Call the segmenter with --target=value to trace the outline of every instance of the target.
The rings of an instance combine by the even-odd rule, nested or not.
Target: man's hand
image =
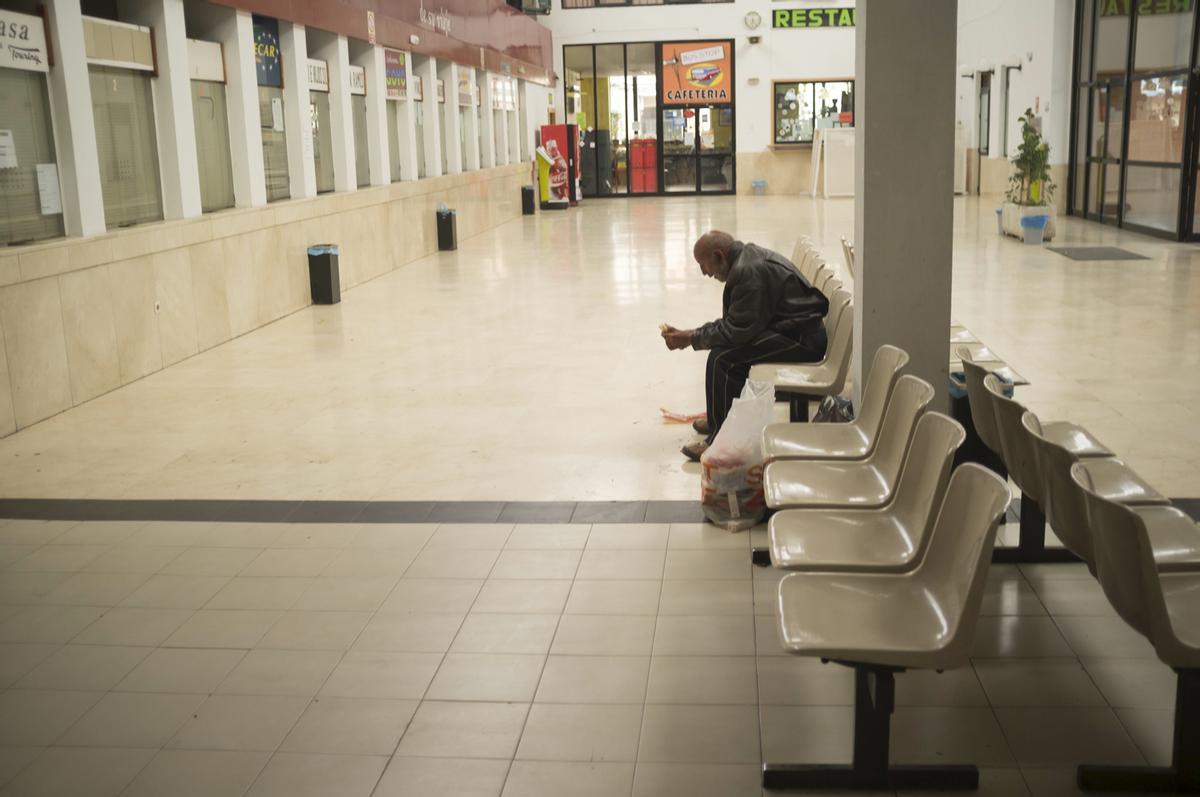
[[[663,324],[661,328],[661,333],[669,350],[679,350],[691,346],[694,330],[679,330],[667,324]]]

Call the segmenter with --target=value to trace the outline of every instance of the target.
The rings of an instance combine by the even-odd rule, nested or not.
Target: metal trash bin
[[[437,211],[437,230],[438,250],[443,251],[452,251],[457,249],[456,214],[455,210],[443,207]]]
[[[309,247],[307,251],[309,267],[311,299],[314,304],[332,305],[340,302],[339,249],[337,245],[327,244]]]
[[[522,200],[522,211],[523,215],[535,215],[535,197],[534,186],[522,186],[521,192]]]

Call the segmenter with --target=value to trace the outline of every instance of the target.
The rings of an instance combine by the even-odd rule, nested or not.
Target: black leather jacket
[[[732,264],[724,289],[722,318],[705,324],[695,330],[691,348],[697,350],[728,347],[748,344],[768,329],[796,340],[817,329],[828,310],[828,300],[802,276],[782,254],[753,244],[735,242],[730,249]]]

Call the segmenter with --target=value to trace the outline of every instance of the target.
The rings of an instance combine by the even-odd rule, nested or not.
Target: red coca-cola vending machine
[[[580,157],[579,127],[573,123],[541,126],[541,145],[539,149],[539,180],[541,192],[541,204],[544,209],[577,204],[582,195],[579,175]],[[544,167],[548,172],[546,181],[541,179],[541,172]]]

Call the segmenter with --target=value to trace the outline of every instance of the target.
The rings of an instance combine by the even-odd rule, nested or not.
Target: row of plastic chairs
[[[963,358],[972,417],[981,440],[998,454],[1022,493],[1022,536],[1035,534],[1043,546],[1046,520],[1071,555],[1084,562],[1119,615],[1150,642],[1161,660],[1178,673],[1172,765],[1168,768],[1080,766],[1078,776],[1080,788],[1113,791],[1200,793],[1200,527],[1083,428],[1066,422],[1045,423],[1008,395],[996,375]],[[1026,523],[1027,515],[1035,517],[1040,529]]]
[[[996,533],[1010,500],[1007,485],[992,472],[971,463],[951,472],[955,453],[966,437],[961,424],[928,408],[935,394],[932,385],[912,375],[900,375],[909,357],[897,347],[883,346],[876,352],[864,387],[861,411],[849,424],[775,424],[763,431],[768,463],[763,476],[768,506],[778,509],[769,522],[769,563],[794,572],[780,580],[778,598],[780,636],[785,649],[794,654],[834,661],[854,669],[856,684],[853,763],[848,766],[764,764],[763,784],[766,789],[976,789],[979,772],[972,766],[894,767],[889,764],[890,717],[894,709],[894,674],[910,668],[945,670],[967,663]]]
[[[776,397],[789,401],[791,422],[804,422],[808,420],[809,401],[840,394],[844,389],[849,371],[852,349],[853,311],[852,297],[809,239],[801,237],[796,244],[792,259],[802,277],[824,294],[830,302],[825,324],[828,341],[825,357],[819,362],[806,364],[784,363],[762,363],[752,366],[749,376],[751,380],[771,383],[775,388]]]

